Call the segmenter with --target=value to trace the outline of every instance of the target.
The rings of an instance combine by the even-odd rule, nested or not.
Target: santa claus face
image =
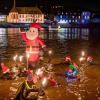
[[[39,33],[38,32],[38,28],[36,28],[30,27],[29,31],[26,33],[26,37],[30,40],[35,40],[33,39],[37,38]]]

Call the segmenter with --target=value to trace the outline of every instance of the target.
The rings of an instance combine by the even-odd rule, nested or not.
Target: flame
[[[52,54],[52,50],[49,50],[48,53],[50,56]]]
[[[30,54],[28,53],[27,52],[26,57],[29,58]]]
[[[85,56],[85,52],[83,50],[81,53],[82,56]]]
[[[36,75],[40,75],[44,73],[43,72],[40,68],[36,71]]]
[[[85,58],[84,57],[80,57],[79,60],[81,62],[85,60]]]
[[[42,85],[45,86],[47,85],[48,81],[46,77],[42,80]]]
[[[19,61],[22,62],[23,56],[19,56]]]
[[[13,58],[14,61],[16,61],[16,60],[18,56],[19,55],[15,55]]]

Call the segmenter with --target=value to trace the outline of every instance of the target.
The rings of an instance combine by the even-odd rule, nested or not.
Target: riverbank
[[[69,27],[76,28],[80,28],[83,27],[81,28],[94,27],[99,27],[100,25],[100,23],[96,23],[82,24],[51,24],[45,23],[41,23],[41,25],[45,28],[60,28],[58,27],[63,28],[71,28]],[[29,27],[31,23],[0,23],[0,28],[25,28]]]

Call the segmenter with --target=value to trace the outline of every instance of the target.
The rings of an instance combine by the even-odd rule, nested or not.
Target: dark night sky
[[[44,6],[58,5],[62,5],[66,7],[67,8],[76,9],[74,8],[81,9],[86,9],[90,10],[88,9],[95,11],[100,11],[99,6],[99,0],[16,0],[16,6],[35,6],[33,5],[38,4]],[[13,4],[13,0],[0,0],[0,11],[4,11],[2,10],[8,11],[12,8]]]

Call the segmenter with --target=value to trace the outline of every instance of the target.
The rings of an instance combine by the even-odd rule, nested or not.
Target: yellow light
[[[15,60],[16,62],[18,55],[15,55],[13,58],[14,62]]]
[[[52,54],[52,50],[49,50],[48,53],[50,56]]]
[[[83,50],[81,53],[82,56],[85,56],[85,52]]]
[[[47,86],[48,82],[48,79],[45,77],[42,81],[42,85],[43,87]]]
[[[19,56],[19,61],[22,62],[23,56]]]
[[[80,57],[79,60],[81,62],[85,60],[85,58],[84,57]]]
[[[36,69],[36,75],[40,75],[44,72],[42,71],[41,71],[40,67],[37,71]]]
[[[30,55],[29,54],[28,52],[26,55],[26,56],[28,59]]]

